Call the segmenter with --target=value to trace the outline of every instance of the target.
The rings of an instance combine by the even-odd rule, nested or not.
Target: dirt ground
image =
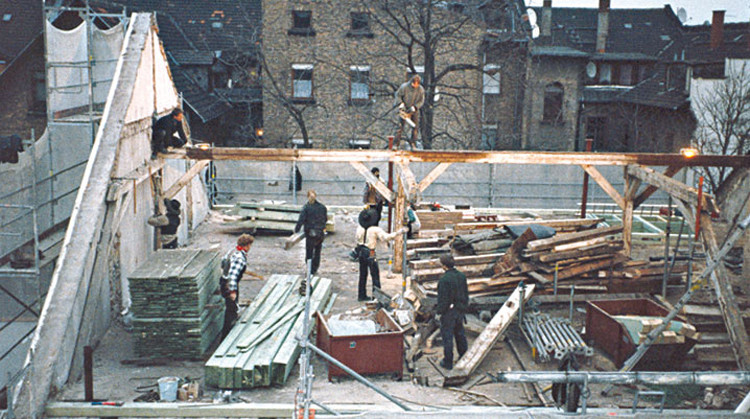
[[[174,376],[196,378],[203,376],[203,362],[171,361],[163,365],[145,366],[124,365],[123,361],[134,359],[133,336],[120,321],[116,320],[94,353],[94,397],[100,399],[131,401],[145,391],[155,388],[156,380],[163,376]],[[405,368],[403,380],[397,381],[389,375],[367,377],[385,391],[417,406],[494,405],[540,406],[541,402],[531,385],[488,383],[476,385],[470,389],[473,394],[443,388],[438,385],[441,375],[428,361],[427,356],[439,361],[442,356],[442,347],[436,346],[433,354],[423,357],[417,362],[415,373],[409,373]],[[336,231],[325,239],[319,275],[333,280],[333,293],[339,293],[331,313],[339,313],[358,308],[362,304],[356,301],[358,264],[349,260],[348,255],[354,244],[355,220],[356,212],[341,210],[335,215]],[[249,254],[248,269],[266,276],[274,274],[304,274],[304,242],[288,251],[283,251],[284,234],[258,234]],[[312,396],[321,403],[337,403],[390,404],[387,400],[353,379],[345,378],[333,383],[327,380],[327,365],[318,357],[314,361],[315,379]],[[199,226],[187,247],[230,249],[238,234],[222,232],[215,213],[208,221]],[[298,381],[298,373],[295,369],[285,386],[247,390],[233,393],[243,401],[293,403]],[[477,370],[475,376],[493,372],[523,369],[506,342],[500,341]],[[601,385],[592,385],[588,405],[592,407],[632,407],[635,388],[617,387],[608,398],[600,395]],[[516,323],[511,326],[506,334],[515,344],[526,368],[532,370],[557,370],[556,361],[539,365],[531,359],[531,349],[521,337]],[[401,291],[401,276],[388,273],[387,258],[388,252],[382,250],[380,263],[383,290],[392,295]],[[584,363],[582,369],[594,371],[613,370],[614,366],[608,358],[598,352]],[[57,400],[83,399],[83,382],[68,384],[58,395]],[[264,285],[261,280],[246,280],[241,282],[241,300],[247,300]],[[576,306],[573,324],[579,329],[584,324],[583,304]],[[545,312],[567,318],[568,306],[544,307]],[[694,404],[680,401],[673,408],[694,408]],[[213,398],[217,389],[205,388],[206,398]],[[415,377],[425,377],[430,386],[417,384]],[[471,344],[476,335],[467,332]],[[544,398],[551,402],[549,391]],[[654,406],[643,402],[640,406]]]

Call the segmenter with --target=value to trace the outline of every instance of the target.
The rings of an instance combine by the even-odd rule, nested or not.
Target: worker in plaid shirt
[[[226,337],[233,326],[238,316],[239,306],[239,282],[246,270],[247,266],[247,253],[254,241],[254,237],[248,234],[243,234],[238,238],[236,248],[225,256],[222,261],[223,274],[221,278],[220,284],[222,295],[225,299],[225,310],[224,323],[222,333],[222,340]]]

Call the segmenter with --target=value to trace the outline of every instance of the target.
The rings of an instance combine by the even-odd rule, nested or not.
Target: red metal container
[[[670,312],[667,308],[649,299],[629,299],[625,300],[588,301],[586,307],[586,328],[585,339],[594,341],[595,346],[600,348],[606,353],[611,356],[618,368],[635,352],[639,342],[634,342],[625,327],[611,316],[624,315],[653,316],[664,317]],[[697,341],[686,336],[685,343],[662,344],[654,345],[648,350],[637,364],[635,369],[660,371],[667,370],[676,370],[688,352]],[[676,316],[675,320],[688,323],[684,317]]]
[[[327,318],[319,312],[315,314],[320,318],[317,324],[317,336],[316,345],[321,349],[358,373],[365,374],[396,373],[400,379],[403,373],[403,359],[404,355],[403,338],[403,330],[386,311],[381,309],[376,314],[376,322],[386,330],[373,334],[351,335],[333,335],[327,323]],[[348,375],[343,370],[329,363],[328,370],[328,379],[337,376]]]

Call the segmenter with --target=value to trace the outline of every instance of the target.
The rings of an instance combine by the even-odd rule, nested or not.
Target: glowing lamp
[[[692,158],[698,155],[700,153],[697,149],[690,147],[686,148],[682,148],[679,153],[686,158]]]

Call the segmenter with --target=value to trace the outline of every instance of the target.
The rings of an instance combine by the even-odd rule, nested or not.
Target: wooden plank
[[[585,164],[581,166],[596,182],[607,195],[609,195],[618,206],[622,209],[624,209],[625,205],[623,198],[615,189],[607,179],[593,166]]]
[[[397,193],[395,205],[395,210],[393,216],[393,221],[392,230],[395,231],[406,225],[407,218],[406,214],[407,198],[401,178],[397,178]],[[392,269],[394,273],[401,273],[404,257],[409,257],[403,253],[405,234],[400,234],[395,237],[393,248],[393,264]]]
[[[158,160],[150,160],[140,166],[122,177],[113,177],[110,182],[107,193],[106,202],[115,202],[122,196],[128,193],[144,181],[148,179],[155,173],[162,169],[166,160],[160,159]]]
[[[399,169],[399,178],[401,182],[403,188],[406,195],[405,198],[407,202],[416,202],[418,198],[419,191],[415,177],[408,165],[408,161],[399,161],[397,165]]]
[[[528,284],[525,288],[524,296],[521,296],[521,289],[517,287],[502,307],[495,315],[484,330],[471,345],[463,357],[461,357],[445,378],[444,386],[460,384],[466,381],[484,359],[515,317],[519,308],[519,304],[525,303],[533,294],[535,288],[535,284]]]
[[[654,193],[659,189],[655,185],[648,185],[634,200],[634,208],[637,208],[644,202]],[[667,167],[663,173],[663,175],[672,178],[683,166],[681,165],[673,165]]]
[[[285,239],[284,246],[284,250],[289,250],[302,240],[305,236],[304,230],[301,230],[300,232],[292,234],[292,235]]]
[[[615,241],[608,241],[604,243],[596,244],[572,250],[537,255],[534,259],[537,259],[542,262],[549,263],[570,258],[597,255],[617,252],[623,248],[623,243],[619,240]]]
[[[365,165],[358,161],[349,161],[352,167],[354,167],[361,175],[365,177],[368,182],[375,187],[375,188],[380,194],[385,199],[391,204],[395,198],[395,193],[389,189],[386,185],[382,180],[375,177],[371,172]]]
[[[458,223],[453,226],[453,230],[458,234],[460,234],[467,230],[492,229],[506,226],[525,225],[529,225],[533,224],[546,226],[557,229],[570,229],[588,227],[592,227],[605,220],[601,218],[589,219],[590,218],[583,219],[577,218],[575,219],[543,219],[513,220],[505,221],[483,222]]]
[[[192,179],[204,168],[209,164],[210,160],[203,160],[197,162],[185,173],[171,186],[167,190],[163,195],[163,199],[171,199],[175,197],[184,186],[191,182]]]
[[[417,186],[420,192],[424,192],[425,189],[430,185],[443,173],[450,167],[451,163],[441,162],[436,166],[421,180]]]
[[[615,256],[593,262],[567,267],[558,271],[558,280],[562,280],[574,277],[584,273],[606,268],[613,266],[627,259],[627,257],[619,254]],[[553,280],[553,274],[546,274],[545,276],[549,281]]]
[[[527,228],[519,237],[515,239],[504,255],[494,264],[493,269],[496,277],[511,271],[520,263],[522,249],[524,249],[529,242],[534,240],[536,237],[531,228]]]
[[[198,148],[178,149],[158,154],[163,158],[204,160],[294,161],[333,162],[347,163],[354,162],[375,162],[394,161],[404,159],[411,162],[518,164],[589,165],[598,166],[622,166],[633,164],[648,166],[668,166],[680,164],[691,167],[711,166],[716,167],[750,167],[750,156],[742,155],[701,155],[688,159],[678,153],[610,153],[564,152],[498,151],[449,151],[421,150],[416,152],[380,150],[352,150],[264,148],[214,147],[204,150]]]
[[[475,256],[458,256],[454,257],[456,266],[460,266],[493,263],[502,256],[502,253],[495,253],[491,254],[487,254]],[[415,270],[441,267],[439,259],[428,259],[426,260],[418,260],[409,262],[411,268]]]
[[[634,205],[633,199],[641,183],[640,179],[630,176],[626,169],[625,174],[625,191],[622,220],[622,224],[623,230],[622,234],[625,254],[630,256],[632,248],[632,233]]]
[[[551,248],[557,245],[606,236],[613,235],[622,232],[622,226],[613,226],[611,227],[605,227],[592,230],[588,230],[574,233],[561,234],[549,238],[532,241],[528,243],[527,248],[530,251],[537,251]]]

